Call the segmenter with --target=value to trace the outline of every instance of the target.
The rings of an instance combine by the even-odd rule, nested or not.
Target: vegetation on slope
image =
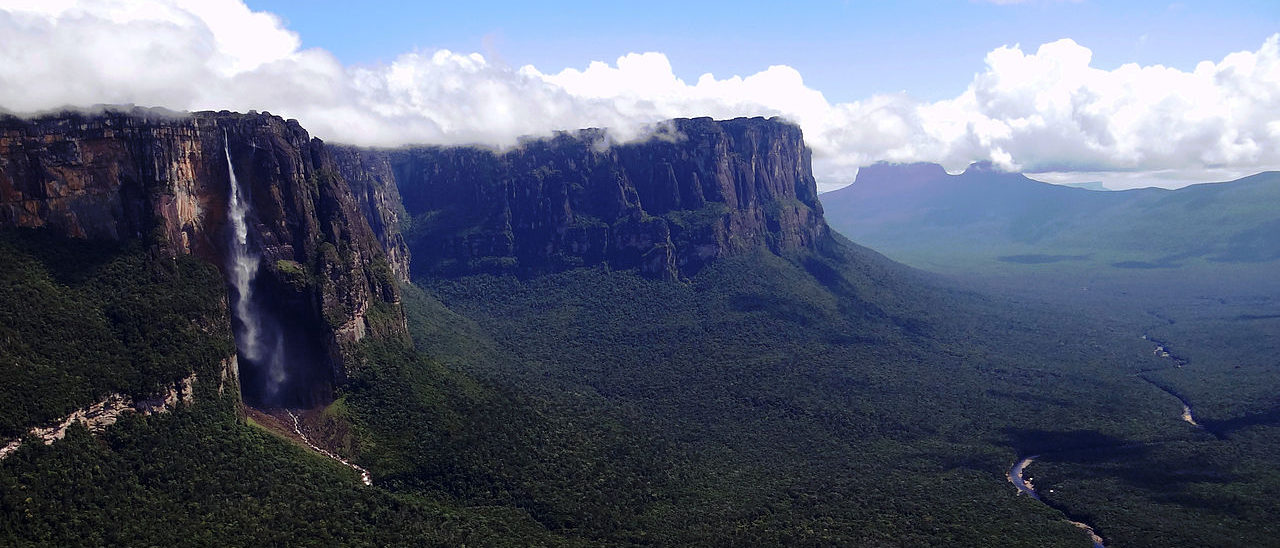
[[[32,230],[0,231],[0,306],[0,388],[0,437],[16,437],[31,426],[45,424],[115,392],[138,397],[151,395],[159,386],[192,374],[217,377],[220,362],[234,353],[221,278],[216,268],[190,257],[166,258],[152,256],[140,245],[117,247],[108,243],[71,240]]]
[[[218,362],[232,352],[222,281],[215,268],[190,258],[153,257],[140,247],[114,247],[23,230],[4,233],[0,243],[0,299],[4,384],[4,425],[15,434],[116,391],[146,395],[161,384],[197,372],[195,404],[152,416],[126,415],[100,435],[91,435],[81,426],[73,426],[64,439],[47,446],[34,438],[0,462],[0,546],[182,545],[186,546],[343,545],[347,546],[432,545],[534,546],[563,543],[517,508],[464,508],[439,501],[363,487],[350,469],[244,422],[237,413],[238,399],[232,390],[218,396]]]
[[[1181,365],[1144,373],[1153,383],[1179,395],[1191,405],[1200,429],[1185,426],[1195,437],[1175,442],[1048,456],[1034,464],[1037,488],[1055,490],[1048,499],[1078,516],[1087,517],[1115,546],[1259,546],[1272,544],[1279,532],[1272,518],[1280,512],[1275,494],[1280,492],[1280,401],[1276,396],[1280,375],[1275,336],[1280,320],[1275,300],[1264,296],[1204,299],[1192,292],[1180,298],[1166,297],[1157,303],[1133,298],[1148,309],[1146,330],[1174,355],[1170,360]],[[1178,401],[1170,396],[1166,405],[1169,413],[1177,413]],[[1095,310],[1115,305],[1094,304]]]
[[[956,177],[917,166],[907,169],[919,178],[883,177],[878,186],[852,187],[823,197],[831,225],[896,257],[987,291],[1018,295],[1024,300],[1049,303],[1064,315],[1103,320],[1119,333],[1149,335],[1148,353],[1159,344],[1174,357],[1137,369],[1151,393],[1163,397],[1156,408],[1166,417],[1178,415],[1182,400],[1191,405],[1200,430],[1185,423],[1169,427],[1170,437],[1143,442],[1127,437],[1095,441],[1093,450],[1054,452],[1040,456],[1029,470],[1040,493],[1050,503],[1091,524],[1114,546],[1252,546],[1273,544],[1276,530],[1267,517],[1280,511],[1269,494],[1280,492],[1280,398],[1280,363],[1276,335],[1280,330],[1280,238],[1276,237],[1280,176],[1268,172],[1229,183],[1198,185],[1174,191],[1154,189],[1122,192],[1091,192],[1037,183],[1015,175],[977,171]]]
[[[558,542],[520,512],[499,508],[466,509],[362,486],[349,469],[235,419],[233,401],[198,403],[170,414],[126,418],[97,438],[75,427],[67,438],[49,446],[31,443],[0,464],[0,545],[13,546],[181,545],[186,546],[406,546],[437,545],[532,546]]]

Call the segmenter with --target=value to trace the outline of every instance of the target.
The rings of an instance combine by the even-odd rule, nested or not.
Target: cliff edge
[[[529,275],[603,263],[618,269],[636,269],[649,276],[671,280],[691,276],[714,259],[763,246],[778,254],[822,247],[830,238],[811,171],[811,154],[798,127],[778,119],[745,118],[723,121],[699,118],[672,120],[647,139],[629,143],[612,143],[605,131],[593,129],[560,133],[550,139],[528,140],[506,153],[475,147],[414,147],[385,151],[384,159],[393,173],[410,225],[407,238],[415,275],[490,272]]]

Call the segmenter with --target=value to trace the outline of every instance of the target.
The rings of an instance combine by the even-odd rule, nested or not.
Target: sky
[[[517,137],[579,127],[608,126],[617,140],[642,138],[654,123],[676,116],[780,116],[800,124],[814,153],[815,174],[824,189],[851,183],[859,167],[878,161],[940,163],[955,173],[976,160],[1035,174],[1052,182],[1102,181],[1114,188],[1224,180],[1280,166],[1280,2],[1108,2],[1084,0],[745,2],[378,2],[194,0],[0,0],[0,108],[19,113],[103,103],[130,103],[179,109],[263,110],[298,119],[314,134],[327,140],[377,146],[422,143],[513,145]]]

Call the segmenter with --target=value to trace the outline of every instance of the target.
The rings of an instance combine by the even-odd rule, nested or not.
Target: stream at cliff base
[[[318,446],[312,442],[302,429],[298,415],[292,410],[286,410],[287,414],[292,418],[294,431],[305,444],[314,451],[355,470],[359,473],[362,483],[367,486],[372,486],[371,474],[367,469],[348,461],[329,451]]]

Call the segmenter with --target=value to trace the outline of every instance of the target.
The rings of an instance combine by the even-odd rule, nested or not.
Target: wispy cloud
[[[38,2],[0,9],[0,107],[21,112],[106,102],[164,106],[177,109],[257,109],[297,118],[318,136],[356,144],[391,145],[411,142],[512,144],[521,135],[588,126],[609,126],[623,137],[659,120],[680,116],[781,115],[800,123],[813,149],[819,177],[832,182],[851,180],[855,167],[878,161],[936,161],[954,170],[981,159],[1028,171],[1088,172],[1275,168],[1280,158],[1280,38],[1272,36],[1256,50],[1234,53],[1218,61],[1205,61],[1189,72],[1161,66],[1124,65],[1111,71],[1093,68],[1091,50],[1070,40],[1058,40],[1029,51],[1015,45],[992,50],[964,93],[947,101],[921,102],[903,94],[879,95],[848,103],[831,103],[790,66],[772,66],[752,75],[719,78],[707,73],[691,83],[677,78],[665,54],[644,52],[551,73],[532,66],[513,69],[479,55],[442,50],[405,53],[384,66],[346,66],[322,49],[301,49],[299,37],[270,14],[251,11],[238,1],[180,0],[120,1],[96,2]]]

